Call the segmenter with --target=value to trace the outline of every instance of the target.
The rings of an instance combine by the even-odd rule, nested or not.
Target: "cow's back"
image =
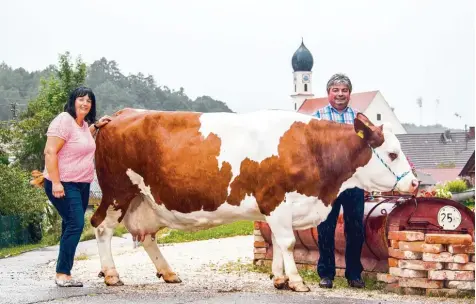
[[[127,205],[132,198],[139,194],[139,188],[133,184],[126,173],[129,169],[141,176],[153,195],[157,203],[166,205],[167,209],[187,213],[200,210],[213,211],[226,201],[239,206],[242,195],[230,197],[230,185],[234,178],[238,176],[245,160],[258,162],[277,154],[280,139],[296,120],[309,121],[307,116],[285,111],[263,111],[246,114],[222,113],[207,113],[152,111],[125,109],[115,114],[113,120],[104,128],[100,130],[97,138],[96,167],[99,182],[104,195],[119,205]]]

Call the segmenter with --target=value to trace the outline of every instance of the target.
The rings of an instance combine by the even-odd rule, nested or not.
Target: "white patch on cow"
[[[143,177],[138,174],[131,169],[129,168],[126,172],[126,173],[129,177],[132,183],[132,184],[137,185],[143,195],[147,198],[151,200],[151,202],[155,203],[155,199],[150,191],[150,187],[145,185]]]
[[[239,206],[233,206],[226,203],[222,204],[217,210],[210,212],[201,210],[189,213],[183,213],[169,210],[162,204],[157,204],[154,199],[150,191],[150,187],[144,184],[143,178],[132,170],[128,168],[127,173],[133,184],[137,185],[143,195],[132,200],[129,209],[124,218],[124,224],[132,234],[152,233],[163,227],[168,227],[174,229],[193,231],[212,227],[244,219],[251,220],[263,220],[264,218],[260,212],[255,199],[251,196],[246,196]]]
[[[397,177],[406,172],[409,173],[397,183],[395,190],[402,192],[412,192],[416,190],[412,182],[417,180],[413,173],[404,153],[401,149],[401,145],[397,138],[389,129],[389,127],[384,125],[383,131],[385,140],[383,144],[379,147],[375,148],[370,160],[365,166],[358,168],[349,182],[354,184],[367,191],[379,191],[384,192],[392,190],[397,180]],[[393,162],[389,157],[389,153],[396,153],[398,156]]]
[[[177,211],[169,210],[162,204],[156,204],[150,192],[150,187],[144,184],[143,178],[132,170],[128,169],[127,173],[133,183],[137,184],[143,195],[139,196],[132,200],[129,209],[124,218],[124,223],[127,228],[133,235],[137,235],[147,233],[152,233],[163,227],[167,227],[180,230],[193,231],[204,229],[241,220],[265,220],[265,216],[260,213],[256,199],[252,196],[246,195],[243,201],[241,201],[239,206],[234,206],[227,203],[223,203],[214,211],[207,211],[201,210],[188,213],[182,213]],[[330,212],[331,206],[326,207],[322,201],[316,197],[311,197],[294,192],[286,194],[286,202],[281,204],[290,205],[292,212],[292,225],[294,229],[306,229],[311,227],[315,227],[325,220]]]
[[[311,197],[297,193],[298,192],[286,193],[286,203],[292,205],[292,223],[293,229],[298,230],[306,229],[318,226],[321,222],[325,221],[332,208],[330,205],[326,207],[323,201],[316,197]]]
[[[137,196],[131,201],[129,206],[128,211],[124,217],[123,222],[128,231],[134,236],[141,235],[151,234],[156,232],[163,227],[158,220],[156,210],[154,210],[153,205],[147,203],[147,199],[144,198],[144,196]]]
[[[199,132],[206,138],[211,133],[216,134],[221,140],[221,144],[220,153],[218,157],[218,165],[220,169],[224,162],[229,162],[232,168],[232,175],[231,183],[239,174],[241,163],[244,159],[248,158],[253,161],[260,162],[267,158],[278,155],[278,146],[281,138],[285,132],[289,130],[292,124],[296,122],[302,122],[307,124],[311,120],[317,118],[292,111],[278,110],[264,110],[244,114],[226,113],[205,113],[201,115],[200,120],[201,126]],[[247,147],[242,149],[238,147]],[[228,190],[230,194],[230,186]]]
[[[278,206],[276,209],[271,212],[270,216],[266,216],[266,221],[271,229],[274,237],[273,240],[273,247],[279,246],[281,254],[285,272],[291,282],[302,282],[302,279],[298,273],[293,254],[294,246],[296,241],[293,230],[293,209],[297,201],[286,201]],[[273,267],[279,276],[281,260],[273,256]],[[295,198],[299,200],[299,196]]]
[[[102,271],[106,274],[110,271],[115,271],[115,266],[114,261],[112,256],[111,245],[111,241],[115,227],[119,224],[118,220],[122,214],[122,209],[114,210],[113,205],[110,205],[107,210],[105,219],[103,221],[98,227],[94,229],[97,242],[98,248],[101,264]]]

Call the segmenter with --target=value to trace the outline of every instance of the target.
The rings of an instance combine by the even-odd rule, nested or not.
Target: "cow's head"
[[[372,155],[370,161],[364,166],[358,169],[355,175],[359,183],[367,191],[379,191],[384,192],[393,190],[401,192],[413,193],[417,188],[419,183],[413,172],[409,163],[401,148],[400,142],[392,131],[390,124],[385,124],[381,126],[374,126],[365,115],[359,113],[354,121],[354,128],[358,136],[362,138],[368,145],[372,151]]]

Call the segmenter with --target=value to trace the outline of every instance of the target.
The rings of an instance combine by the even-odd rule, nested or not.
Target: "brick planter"
[[[409,231],[390,231],[388,237],[390,246],[388,250],[388,273],[364,271],[361,276],[376,279],[381,282],[387,283],[385,290],[402,294],[455,297],[474,296],[475,284],[475,245],[470,235],[454,234],[425,234],[421,232]],[[271,267],[272,262],[271,258],[272,254],[270,246],[263,237],[257,223],[255,223],[254,236],[254,264]],[[316,263],[303,263],[296,261],[298,269],[316,270]],[[336,276],[343,277],[345,272],[345,268],[336,268]]]
[[[407,231],[390,231],[388,237],[390,242],[389,253],[389,274],[378,274],[377,279],[388,284],[387,290],[408,294],[425,294],[431,296],[455,296],[474,295],[475,283],[475,265],[474,261],[475,245],[470,235],[466,234],[425,234],[421,232]]]

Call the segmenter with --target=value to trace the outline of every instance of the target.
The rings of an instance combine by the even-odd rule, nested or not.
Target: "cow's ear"
[[[369,140],[371,136],[372,130],[370,129],[370,125],[365,122],[362,120],[357,116],[354,120],[354,127],[356,134],[360,137],[365,140]]]
[[[369,120],[367,116],[362,113],[358,112],[360,113],[357,113],[356,118],[357,119],[364,123],[367,126],[374,126],[374,124]]]
[[[383,126],[375,127],[368,119],[365,115],[359,113],[354,120],[354,128],[357,135],[366,141],[370,146],[374,148],[378,147],[383,144],[384,140],[383,131]]]

